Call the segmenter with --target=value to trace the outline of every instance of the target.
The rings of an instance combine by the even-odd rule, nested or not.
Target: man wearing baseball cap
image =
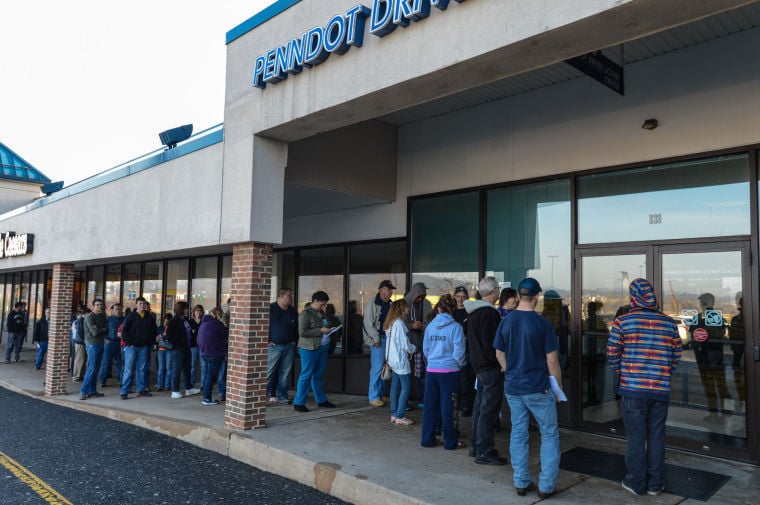
[[[385,382],[380,378],[385,358],[386,335],[383,326],[391,303],[390,299],[395,287],[390,280],[383,280],[379,285],[377,295],[368,302],[364,309],[363,326],[364,342],[370,349],[370,363],[368,397],[370,406],[381,407],[386,403],[382,399],[385,395]]]
[[[551,323],[535,311],[542,288],[535,278],[525,278],[518,285],[519,304],[515,310],[499,324],[493,345],[496,350],[496,357],[505,373],[504,391],[510,407],[512,427],[510,445],[515,490],[518,496],[525,496],[527,492],[537,490],[539,498],[544,499],[554,495],[559,472],[560,449],[556,402],[549,376],[555,377],[558,386],[562,385],[561,369],[558,354],[558,341]],[[529,468],[529,438],[528,427],[531,413],[536,420],[541,434],[540,471],[538,486],[532,481]]]

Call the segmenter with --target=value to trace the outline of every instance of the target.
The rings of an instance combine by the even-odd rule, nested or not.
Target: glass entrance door
[[[606,348],[609,329],[616,316],[627,311],[629,304],[628,288],[630,281],[638,277],[646,277],[649,253],[645,250],[638,252],[603,255],[581,256],[581,288],[580,307],[576,307],[576,313],[581,314],[581,329],[575,333],[581,335],[581,404],[582,420],[603,425],[611,432],[616,433],[622,425],[617,390],[618,381],[607,365]]]
[[[575,334],[579,336],[581,384],[574,389],[579,398],[581,423],[602,432],[624,434],[617,388],[619,382],[607,365],[606,350],[608,330],[616,316],[629,309],[628,285],[635,277],[645,277],[652,282],[661,310],[676,321],[683,347],[681,362],[671,380],[671,402],[667,424],[668,444],[695,450],[721,453],[748,449],[746,405],[746,348],[745,335],[750,325],[742,309],[750,306],[747,258],[749,244],[742,242],[727,244],[702,244],[632,247],[628,249],[581,251],[577,256],[580,293],[573,312],[581,315],[576,320]]]
[[[671,402],[668,421],[669,434],[699,442],[706,448],[724,444],[736,447],[747,447],[744,347],[745,321],[742,312],[744,297],[742,249],[705,252],[660,252],[661,290],[660,301],[663,311],[677,321],[683,345],[682,360],[672,379]]]

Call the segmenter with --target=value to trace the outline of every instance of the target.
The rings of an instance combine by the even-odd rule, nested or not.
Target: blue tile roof
[[[34,183],[42,184],[50,182],[51,180],[30,164],[1,142],[0,143],[0,179],[4,179]]]

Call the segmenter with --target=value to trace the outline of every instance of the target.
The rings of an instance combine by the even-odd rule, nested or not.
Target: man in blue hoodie
[[[510,442],[510,453],[514,470],[513,479],[517,496],[525,496],[528,491],[537,490],[539,498],[544,499],[554,495],[559,474],[560,452],[556,399],[553,393],[550,377],[554,377],[559,388],[562,384],[557,338],[550,322],[535,311],[541,287],[537,280],[525,277],[518,285],[519,304],[517,308],[499,324],[493,345],[496,350],[496,357],[505,373],[505,394],[510,407],[512,427]],[[531,413],[536,420],[541,434],[540,471],[538,486],[531,480],[529,468],[529,438],[528,427]]]

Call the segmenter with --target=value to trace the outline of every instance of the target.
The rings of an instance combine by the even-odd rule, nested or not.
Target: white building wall
[[[326,227],[313,227],[314,217],[285,220],[285,245],[299,245],[404,236],[406,232],[407,197],[483,185],[547,176],[752,144],[760,142],[760,66],[747,63],[757,58],[755,48],[760,47],[760,28],[626,66],[626,96],[620,96],[586,77],[404,126],[399,129],[397,199],[394,203],[318,215],[318,221],[331,224]],[[641,125],[646,118],[658,118],[660,125],[655,131],[642,130]]]
[[[40,184],[32,184],[9,180],[4,179],[0,179],[0,214],[27,204],[31,202],[41,195]]]
[[[0,271],[57,263],[97,261],[134,256],[144,259],[170,254],[175,255],[185,249],[214,246],[220,244],[220,222],[222,195],[222,144],[218,143],[206,148],[143,171],[13,217],[0,221],[0,229],[36,235],[33,255],[0,259]],[[234,208],[235,202],[224,203]]]

